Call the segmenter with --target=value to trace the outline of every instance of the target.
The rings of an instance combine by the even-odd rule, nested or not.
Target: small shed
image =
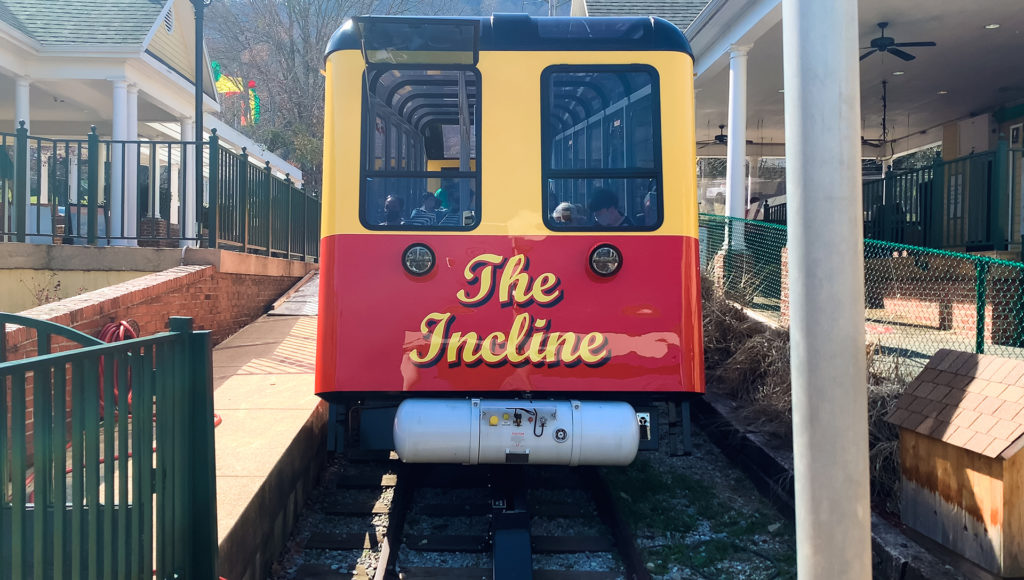
[[[887,419],[900,428],[900,458],[902,477],[901,517],[904,523],[992,572],[1002,576],[1024,576],[1024,452],[1024,361],[941,349],[933,356],[924,369],[908,386]]]

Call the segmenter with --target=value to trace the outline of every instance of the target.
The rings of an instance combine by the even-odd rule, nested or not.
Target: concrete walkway
[[[223,421],[216,429],[217,514],[220,551],[219,574],[228,580],[261,580],[281,548],[317,476],[324,450],[327,407],[314,393],[314,370],[317,318],[313,307],[311,315],[285,316],[265,315],[216,347],[213,352],[214,408]],[[302,288],[303,312],[309,313],[310,292],[314,306],[318,281],[315,276]]]

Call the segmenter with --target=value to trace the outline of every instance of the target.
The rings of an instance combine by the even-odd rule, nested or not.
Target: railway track
[[[324,518],[299,547],[321,562],[347,561],[348,570],[339,572],[337,564],[307,562],[285,577],[297,580],[433,580],[437,579],[552,580],[629,580],[650,578],[598,469],[503,465],[491,466],[407,465],[394,460],[359,463],[344,463],[326,480],[324,493],[316,503]]]

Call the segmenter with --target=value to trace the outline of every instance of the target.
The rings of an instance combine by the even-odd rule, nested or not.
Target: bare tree
[[[260,122],[237,127],[243,132],[301,168],[307,188],[321,188],[324,99],[323,55],[329,39],[347,17],[360,14],[440,14],[452,10],[455,0],[227,0],[213,3],[208,13],[208,46],[212,58],[220,62],[223,73],[243,80],[242,94],[224,99],[224,108],[228,122],[238,126],[238,110],[248,111],[249,100],[244,84],[252,79],[261,98]]]

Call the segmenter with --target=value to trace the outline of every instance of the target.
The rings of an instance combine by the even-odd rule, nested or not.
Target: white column
[[[193,238],[197,235],[196,222],[196,189],[194,159],[195,161],[194,126],[192,117],[185,117],[180,120],[181,130],[181,140],[182,144],[180,160],[181,167],[185,168],[184,173],[184,186],[182,194],[179,199],[179,203],[184,205],[185,209],[184,216],[185,223],[180,225],[185,238]],[[194,246],[194,242],[182,240],[181,247]]]
[[[174,151],[172,151],[171,156],[167,161],[169,168],[169,193],[170,197],[169,210],[170,214],[162,217],[172,223],[180,226],[181,219],[179,215],[181,191],[179,187],[181,166],[180,158],[176,164],[173,160]]]
[[[166,151],[166,146],[157,146],[150,158],[150,186],[152,191],[152,195],[149,201],[147,216],[155,218],[162,218],[160,211],[161,184],[162,166],[171,167],[170,160],[161,161],[161,157]],[[143,194],[150,196],[148,191]]]
[[[112,140],[116,142],[111,146],[110,196],[107,201],[110,215],[110,228],[108,235],[112,237],[119,237],[126,234],[125,222],[126,218],[124,199],[125,184],[124,151],[124,146],[116,141],[123,141],[127,138],[127,82],[122,79],[114,79],[113,87]],[[111,245],[125,245],[124,240],[112,240]]]
[[[49,165],[51,157],[51,151],[40,147],[38,151],[39,156],[40,176],[38,183],[38,204],[50,204],[48,188],[49,182]]]
[[[138,145],[128,145],[126,153],[126,162],[127,168],[126,181],[126,193],[124,209],[127,217],[126,224],[126,234],[130,239],[127,245],[137,245],[138,205],[138,171],[139,149]],[[130,83],[127,87],[127,105],[126,140],[135,142],[138,138],[138,94],[139,90],[137,85]]]
[[[784,68],[791,332],[792,397],[798,575],[801,580],[871,578],[868,434],[864,315],[864,288],[859,121],[860,122],[857,0],[783,0]]]
[[[15,130],[19,128],[19,121],[25,120],[25,128],[30,130],[30,79],[23,77],[16,78],[14,128]]]
[[[733,45],[730,50],[728,132],[727,149],[726,200],[727,215],[731,217],[745,217],[746,198],[745,188],[746,176],[745,166],[746,142],[747,94],[747,54],[750,46]]]
[[[15,99],[15,106],[14,129],[16,130],[20,127],[19,122],[24,120],[26,129],[31,135],[30,122],[30,79],[23,77],[16,78]],[[26,189],[25,207],[31,208],[31,186]],[[26,155],[26,161],[25,174],[27,179],[31,180],[30,166],[30,156]],[[31,209],[30,209],[28,214],[31,215]]]

